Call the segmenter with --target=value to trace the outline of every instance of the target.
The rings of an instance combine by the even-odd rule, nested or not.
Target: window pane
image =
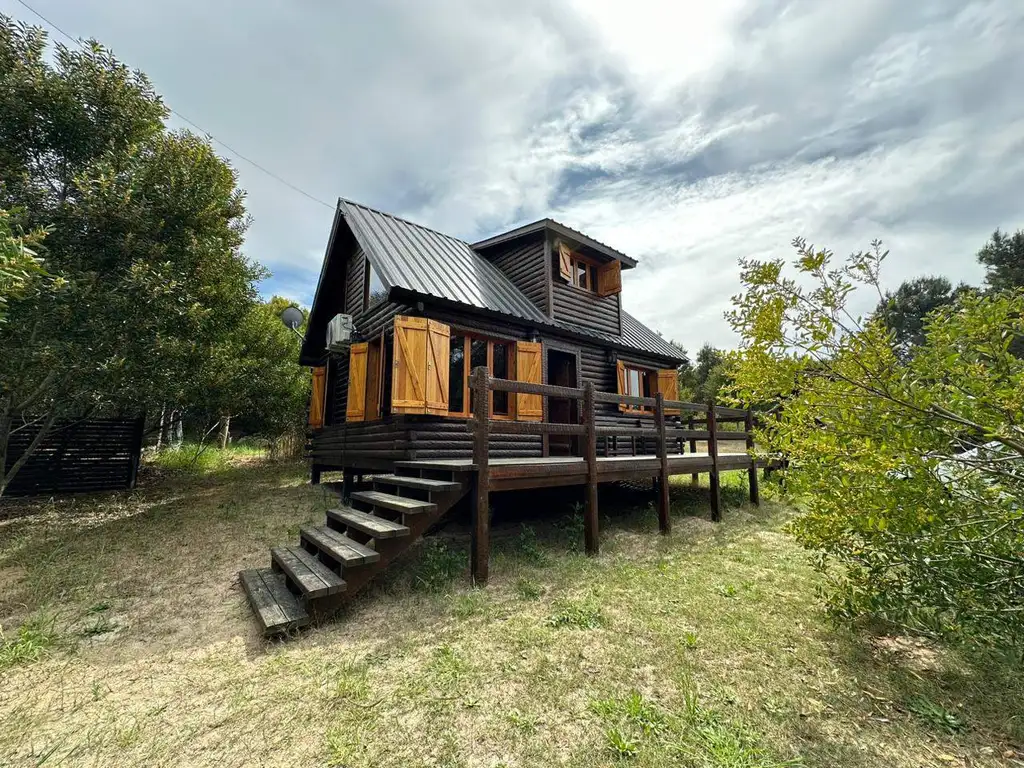
[[[628,394],[632,396],[640,396],[640,372],[634,369],[627,369],[628,377]]]
[[[509,349],[507,344],[502,342],[493,342],[493,375],[497,378],[509,379],[508,353]],[[509,392],[493,392],[493,412],[496,414],[507,415],[509,412]]]
[[[367,297],[366,308],[371,307],[385,299],[387,292],[378,274],[368,260],[367,262]]]
[[[651,372],[647,371],[642,373],[643,397],[652,397],[652,382],[653,376]]]
[[[470,363],[469,368],[466,372],[467,378],[471,373],[473,369],[482,366],[487,368],[487,342],[479,339],[471,339],[470,346]],[[470,398],[470,411],[474,409],[475,400],[471,389]]]
[[[589,288],[588,275],[588,265],[577,261],[575,265],[576,273],[576,285],[581,288],[587,289]]]
[[[466,377],[465,364],[465,336],[451,336],[450,341],[449,399],[449,412],[464,412],[464,386]]]

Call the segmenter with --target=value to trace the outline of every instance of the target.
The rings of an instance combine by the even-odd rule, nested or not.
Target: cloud
[[[954,280],[980,281],[973,255],[993,229],[1024,227],[1024,104],[1016,94],[1024,67],[1024,7],[1016,0],[950,0],[830,2],[826,0],[725,0],[715,3],[594,0],[433,2],[307,3],[182,0],[172,6],[121,0],[73,4],[36,0],[39,10],[75,34],[94,36],[149,74],[171,105],[238,150],[330,203],[340,194],[472,240],[549,214],[641,260],[625,277],[624,304],[637,316],[694,351],[705,339],[724,347],[736,343],[721,314],[739,288],[737,259],[789,254],[788,243],[799,233],[842,254],[881,236],[892,251],[886,277],[891,284],[924,273],[942,273]],[[264,290],[311,299],[333,213],[237,160],[254,222],[245,248],[276,272]],[[0,0],[0,11],[25,16],[14,0]]]

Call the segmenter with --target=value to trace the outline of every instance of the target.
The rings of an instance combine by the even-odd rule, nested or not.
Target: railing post
[[[490,541],[489,536],[490,515],[489,504],[489,392],[490,385],[488,369],[478,366],[471,373],[471,384],[474,400],[474,422],[473,461],[476,468],[473,484],[472,495],[471,576],[474,584],[485,584],[488,578]]]
[[[708,405],[707,417],[708,435],[708,453],[711,460],[711,468],[709,478],[712,512],[712,520],[718,523],[721,519],[721,503],[718,464],[717,426],[717,416],[715,410],[715,405],[712,400]]]
[[[655,415],[657,431],[657,454],[660,459],[660,472],[658,486],[658,505],[659,527],[661,534],[666,535],[671,532],[670,502],[669,491],[668,447],[666,433],[664,398],[663,393],[659,392],[656,395]]]
[[[586,428],[585,441],[585,458],[587,469],[587,483],[585,517],[585,547],[588,555],[596,555],[599,551],[598,473],[595,391],[593,382],[588,381],[584,383],[583,420]]]
[[[696,453],[697,441],[695,438],[691,437],[689,441],[690,453]],[[699,473],[691,473],[691,485],[695,487],[699,485]],[[692,412],[688,418],[688,429],[692,432],[695,428],[695,421]]]
[[[750,500],[752,504],[759,506],[759,483],[756,462],[752,453],[754,446],[754,439],[753,435],[754,423],[753,413],[752,409],[748,408],[745,417],[746,445],[750,459],[750,466],[748,470],[748,479]]]

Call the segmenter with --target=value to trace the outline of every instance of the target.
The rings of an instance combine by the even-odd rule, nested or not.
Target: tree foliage
[[[0,468],[4,465],[7,436],[23,420],[46,429],[62,416],[96,413],[218,408],[224,415],[258,407],[274,413],[280,403],[273,398],[293,384],[301,370],[258,300],[257,283],[267,272],[241,254],[248,219],[234,169],[215,154],[206,138],[165,129],[166,108],[144,74],[129,69],[95,41],[82,50],[58,45],[52,63],[47,60],[45,33],[0,16],[0,208],[10,211],[4,221],[4,264],[15,257],[10,233],[48,231],[36,254],[53,280],[30,280],[19,272],[2,282],[9,322],[0,326]],[[277,355],[285,353],[295,375],[285,376]],[[289,390],[285,399],[293,405],[298,395]]]
[[[695,364],[682,369],[680,373],[680,397],[688,401],[704,403],[717,399],[720,391],[730,380],[728,358],[725,352],[716,348],[709,343],[705,343],[697,353]]]
[[[21,298],[32,289],[33,284],[47,276],[42,259],[38,257],[32,247],[43,239],[45,232],[39,229],[26,236],[16,236],[9,223],[10,216],[7,211],[0,209],[0,324],[7,323],[7,311],[9,300]]]
[[[832,254],[796,240],[795,276],[788,275],[783,260],[742,262],[743,293],[736,297],[728,319],[743,338],[735,375],[735,395],[747,402],[779,402],[778,416],[763,428],[758,438],[770,453],[789,460],[787,480],[807,511],[791,526],[801,542],[816,552],[830,585],[828,604],[841,617],[874,616],[927,632],[1008,644],[1024,642],[1024,430],[1024,364],[1009,348],[1024,335],[1024,291],[963,295],[954,303],[938,307],[924,320],[922,344],[910,359],[897,356],[893,333],[882,322],[854,317],[847,307],[856,289],[880,292],[879,271],[885,255],[878,244],[835,267]]]
[[[1024,287],[1024,230],[1018,230],[1012,235],[1008,235],[997,229],[989,240],[977,254],[978,261],[986,267],[985,282],[989,289],[997,291]]]
[[[923,343],[926,316],[938,308],[952,304],[963,291],[969,290],[963,283],[955,289],[946,278],[938,276],[926,276],[903,282],[894,292],[886,292],[875,310],[875,315],[893,334],[897,351],[902,356],[906,356]]]

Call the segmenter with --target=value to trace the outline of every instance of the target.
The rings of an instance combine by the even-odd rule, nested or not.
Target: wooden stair
[[[299,528],[299,546],[278,546],[271,548],[271,567],[239,572],[239,579],[265,635],[286,634],[334,613],[445,515],[469,490],[469,474],[404,461],[394,473],[372,477],[372,490],[353,491],[349,498],[327,511],[324,526],[304,525]],[[326,488],[340,492],[338,484],[325,484]]]

